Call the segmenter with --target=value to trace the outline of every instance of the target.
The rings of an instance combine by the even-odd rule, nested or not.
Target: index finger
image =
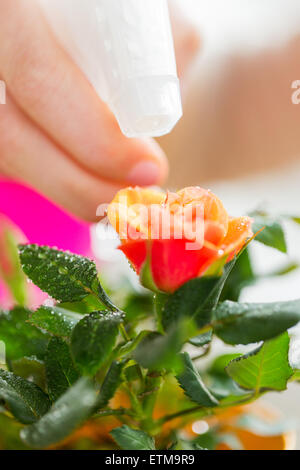
[[[16,0],[0,2],[0,70],[14,99],[27,115],[50,136],[60,146],[81,165],[92,172],[107,179],[128,184],[158,184],[165,178],[167,171],[167,162],[164,154],[158,145],[152,139],[128,139],[121,132],[112,114],[98,96],[84,75],[59,45],[50,30],[37,4],[32,0]]]

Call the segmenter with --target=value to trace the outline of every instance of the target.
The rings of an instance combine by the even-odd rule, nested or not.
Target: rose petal
[[[227,212],[219,198],[210,191],[199,187],[188,187],[178,192],[182,204],[186,206],[190,204],[194,205],[197,204],[202,203],[204,208],[204,217],[207,235],[206,240],[217,245],[223,240],[227,233],[228,227],[228,222],[229,218]]]
[[[138,275],[139,274],[140,274],[141,269],[146,260],[147,254],[147,242],[145,241],[137,241],[135,242],[130,242],[122,245],[118,248],[122,251],[133,266]]]
[[[146,214],[148,214],[148,208],[152,205],[160,205],[166,200],[166,193],[136,187],[134,188],[127,188],[118,192],[114,199],[108,208],[107,213],[108,218],[111,224],[119,234],[121,239],[128,240],[132,239],[137,240],[139,231],[143,235],[148,235],[148,228],[150,225],[150,220],[144,221],[145,211],[140,209],[146,209]],[[131,233],[135,234],[131,238]]]
[[[154,282],[159,289],[166,292],[173,292],[186,282],[200,275],[214,262],[218,255],[216,251],[204,247],[199,250],[188,250],[187,247],[190,242],[186,240],[161,240],[153,241],[151,255],[151,267]]]
[[[149,258],[153,279],[158,289],[168,292],[172,292],[191,279],[201,276],[215,261],[225,255],[232,257],[241,249],[247,238],[251,237],[251,219],[247,217],[235,219],[229,217],[220,200],[211,192],[199,187],[190,187],[182,190],[177,193],[163,193],[147,189],[135,188],[129,188],[119,192],[108,210],[108,217],[119,233],[121,225],[126,236],[121,236],[122,244],[121,248],[139,275],[148,256]],[[138,210],[138,204],[142,204],[146,211],[141,214]],[[178,233],[183,227],[188,228],[189,234]],[[114,214],[112,208],[113,204],[118,204],[122,207],[116,209]],[[200,233],[198,222],[202,222]],[[140,240],[146,234],[148,239]],[[133,234],[129,233],[133,229]]]
[[[207,247],[199,249],[191,250],[187,249],[189,241],[185,240],[156,240],[148,243],[149,249],[148,254],[151,258],[151,269],[154,282],[158,289],[167,292],[173,292],[183,284],[189,280],[199,276],[206,271],[209,266],[218,258],[218,251]],[[124,253],[131,263],[138,274],[140,274],[141,269],[147,258],[147,241],[137,241],[121,245],[119,249]]]
[[[248,238],[252,237],[253,233],[251,229],[252,219],[248,217],[241,217],[237,218],[230,218],[228,226],[228,231],[227,235],[223,241],[222,246],[224,253],[229,253],[231,258],[237,254],[243,246]]]

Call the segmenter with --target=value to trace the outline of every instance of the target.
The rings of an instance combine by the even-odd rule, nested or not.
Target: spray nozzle
[[[176,70],[176,63],[167,0],[87,0],[40,0],[50,24],[61,43],[88,77],[101,98],[107,103],[115,115],[124,134],[129,137],[160,136],[169,133],[182,115],[180,88]]]

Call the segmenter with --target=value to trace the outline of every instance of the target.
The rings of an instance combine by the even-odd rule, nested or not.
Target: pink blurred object
[[[5,284],[0,280],[0,310],[2,309],[7,310],[5,309],[9,309],[13,306],[13,302],[14,303],[11,295]]]
[[[38,287],[31,283],[28,283],[28,293],[27,291],[28,298],[27,307],[34,310],[44,303],[44,302],[48,297],[48,295],[41,291]],[[14,307],[15,302],[8,288],[0,278],[0,310],[8,310]]]
[[[28,241],[20,229],[6,216],[0,213],[0,309],[9,309],[17,302],[15,301],[11,283],[16,282],[22,286],[22,299],[18,295],[21,305],[25,300],[25,305],[31,308],[36,308],[48,297],[42,291],[31,283],[26,282],[26,278],[20,269],[20,266],[17,254],[16,247],[18,243],[27,243]]]
[[[86,256],[91,256],[91,249],[89,224],[80,221],[63,210],[29,187],[19,183],[8,180],[0,176],[0,213],[4,214],[18,226],[24,233],[29,242],[46,245]]]
[[[88,224],[77,220],[27,186],[14,182],[5,179],[0,176],[0,236],[1,234],[1,226],[9,226],[13,231],[19,243],[24,243],[29,242],[58,248],[64,250],[68,250],[74,253],[86,256],[91,256],[90,229]],[[37,308],[48,296],[40,291],[37,287],[32,284],[28,283],[28,307],[33,308]],[[9,290],[0,277],[0,308],[11,308],[14,302]],[[3,267],[6,262],[5,253],[2,253],[3,257]]]

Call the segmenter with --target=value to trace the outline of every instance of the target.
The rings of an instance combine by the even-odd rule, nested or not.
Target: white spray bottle
[[[108,105],[116,117],[123,133],[129,137],[160,136],[170,132],[182,115],[179,79],[177,75],[173,40],[169,15],[167,0],[39,0],[43,8],[49,23],[60,42],[87,76],[99,95]]]

